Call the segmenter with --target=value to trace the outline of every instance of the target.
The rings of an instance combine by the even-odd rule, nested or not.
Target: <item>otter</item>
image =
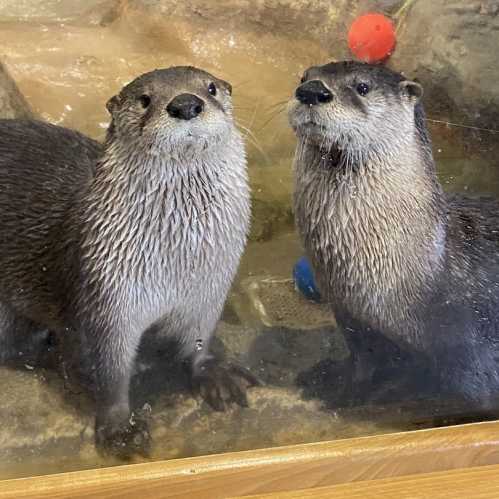
[[[250,200],[244,144],[232,117],[231,84],[195,67],[174,67],[148,72],[132,81],[106,103],[112,119],[103,145],[75,131],[36,121],[0,120],[0,306],[1,342],[10,346],[12,335],[48,329],[62,335],[79,337],[94,384],[96,407],[96,443],[99,450],[123,458],[149,453],[150,439],[145,422],[132,416],[128,393],[135,355],[144,332],[157,328],[180,343],[181,356],[190,361],[192,378],[207,402],[220,411],[233,402],[246,406],[245,388],[256,383],[250,372],[233,364],[218,363],[210,353],[210,342],[245,246],[250,221]]]
[[[493,198],[445,194],[438,180],[422,103],[423,86],[383,66],[350,61],[344,61],[308,68],[289,103],[289,121],[298,138],[294,163],[295,173],[294,204],[297,228],[313,268],[319,290],[334,312],[352,351],[352,379],[361,383],[372,371],[363,355],[368,349],[361,344],[376,344],[375,338],[383,338],[403,351],[425,356],[433,370],[438,391],[455,395],[482,409],[493,409],[498,403],[499,386],[499,203]]]

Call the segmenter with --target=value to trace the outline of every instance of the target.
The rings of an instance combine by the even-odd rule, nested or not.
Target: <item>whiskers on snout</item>
[[[422,126],[414,123],[423,116],[419,103],[422,93],[421,86],[386,68],[350,61],[308,68],[288,105],[289,121],[299,140],[299,147],[311,146],[319,149],[320,155],[332,153],[333,157],[342,159],[338,164],[354,167],[370,165],[379,162],[379,158],[387,155],[398,154],[410,147],[415,127],[417,131],[422,130]]]
[[[126,137],[126,141],[121,141],[120,146],[128,149],[141,148],[141,152],[157,155],[167,154],[180,157],[188,151],[198,151],[207,150],[230,141],[231,137],[238,136],[232,116],[231,85],[204,71],[189,67],[175,67],[151,72],[141,76],[125,87],[120,94],[109,100],[108,109],[112,116],[113,139],[120,142],[120,137]]]

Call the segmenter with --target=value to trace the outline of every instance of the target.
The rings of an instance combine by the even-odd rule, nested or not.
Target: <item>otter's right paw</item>
[[[232,404],[237,404],[242,407],[248,407],[246,392],[248,388],[261,385],[260,381],[248,370],[240,366],[232,364],[220,365],[213,361],[209,361],[199,366],[193,374],[193,380],[195,387],[205,401],[216,411],[224,411]]]
[[[122,460],[129,460],[135,455],[139,455],[144,457],[148,457],[150,453],[151,440],[147,424],[144,420],[138,419],[132,414],[128,420],[117,423],[115,422],[102,422],[96,421],[95,438],[97,450],[103,455],[112,456]]]

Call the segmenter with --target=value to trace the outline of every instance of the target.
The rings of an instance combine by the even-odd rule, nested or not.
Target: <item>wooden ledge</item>
[[[383,479],[365,481],[328,487],[324,487],[263,495],[243,496],[247,499],[377,499],[381,498],[386,499],[455,499],[460,497],[464,499],[495,499],[499,497],[499,465],[480,467]]]
[[[372,481],[387,478],[499,464],[499,421],[442,428],[326,442],[192,458],[121,466],[116,467],[5,481],[0,482],[0,498],[43,498],[50,499],[73,498],[177,498],[224,498],[300,490],[305,495],[305,489],[336,486],[350,482]]]

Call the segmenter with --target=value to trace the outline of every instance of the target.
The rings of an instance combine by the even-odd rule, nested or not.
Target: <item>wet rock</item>
[[[349,353],[341,333],[332,328],[325,328],[308,331],[302,331],[283,328],[265,328],[252,344],[250,349],[243,358],[247,361],[245,363],[266,384],[291,387],[296,385],[297,379],[322,361],[327,360],[339,364]]]
[[[50,21],[72,21],[80,19],[94,9],[105,6],[109,9],[109,4],[114,3],[109,0],[87,0],[83,2],[79,0],[0,0],[0,20],[6,20],[41,21],[45,22]]]
[[[405,3],[404,0],[376,0],[374,1],[370,0],[365,1],[359,4],[360,9],[368,9],[373,11],[377,11],[387,13],[395,13],[397,9],[398,9]]]
[[[293,225],[293,217],[290,204],[278,204],[262,199],[254,198],[252,201],[252,210],[251,231],[249,237],[249,241],[265,241],[270,239],[279,233],[290,229]]]
[[[200,23],[200,25],[207,25],[211,28],[218,26],[230,31],[248,29],[263,33],[271,33],[280,36],[293,36],[298,32],[302,38],[319,40],[329,47],[334,47],[345,38],[346,26],[357,6],[358,1],[340,0],[333,2],[329,0],[275,0],[252,2],[245,0],[189,0],[182,2],[171,0],[122,0],[120,6],[120,17],[132,16],[137,12],[150,15],[150,20],[157,26],[168,24],[168,19],[172,17],[190,19],[191,23]]]
[[[58,380],[47,381],[47,371],[27,365],[25,369],[0,368],[0,377],[2,385],[2,403],[0,409],[0,420],[2,424],[0,428],[0,477],[19,476],[37,473],[37,463],[44,462],[49,468],[49,462],[62,456],[78,454],[82,440],[82,435],[86,427],[93,424],[88,413],[79,411],[76,405],[66,402],[62,385]],[[60,462],[57,470],[62,470],[64,466]]]
[[[8,448],[17,447],[35,446],[59,439],[79,438],[82,431],[89,422],[70,405],[66,403],[58,390],[60,386],[56,387],[47,383],[45,370],[31,369],[27,365],[25,370],[0,368],[0,378],[2,382],[2,404],[0,408],[0,420],[5,423],[0,428],[0,452]]]
[[[458,0],[451,2],[444,0],[436,0],[432,2],[413,2],[399,21],[396,50],[390,62],[391,66],[419,79],[425,87],[425,102],[428,116],[433,117],[444,116],[459,122],[472,125],[497,127],[497,119],[499,112],[499,88],[497,84],[499,72],[495,47],[499,46],[499,6],[496,0],[482,0],[478,1]]]
[[[324,410],[319,402],[302,400],[297,390],[269,387],[251,389],[248,395],[249,408],[241,408],[236,406],[223,413],[214,412],[195,399],[182,397],[177,398],[169,411],[153,411],[151,427],[154,441],[153,456],[157,458],[192,456],[309,442],[336,438],[341,435],[355,436],[376,432],[376,426],[367,422],[348,422],[332,411]],[[171,401],[162,400],[158,405],[170,405]]]
[[[289,278],[282,279],[271,276],[257,276],[244,279],[240,284],[245,296],[241,299],[248,305],[250,313],[262,324],[268,327],[283,327],[305,331],[326,326],[334,328],[336,324],[333,313],[328,305],[309,301],[296,288],[293,279]],[[244,320],[248,321],[248,317],[243,315]]]
[[[0,118],[32,118],[33,116],[31,109],[4,65],[0,61]]]

